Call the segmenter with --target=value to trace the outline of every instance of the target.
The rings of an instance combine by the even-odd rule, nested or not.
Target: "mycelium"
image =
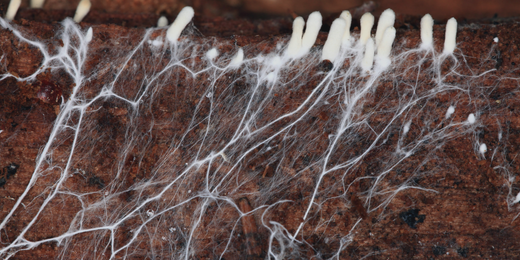
[[[462,139],[473,144],[474,151],[463,156],[485,159],[486,143],[479,131],[487,121],[482,113],[492,108],[486,97],[500,83],[494,67],[479,66],[469,73],[464,67],[442,62],[448,57],[433,49],[432,18],[426,15],[421,22],[421,46],[406,45],[407,39],[396,38],[392,12],[386,12],[379,22],[375,43],[370,34],[375,18],[367,13],[361,19],[361,32],[349,33],[351,15],[346,11],[333,22],[324,46],[313,47],[322,24],[321,15],[316,11],[309,16],[305,35],[303,18],[293,20],[293,35],[241,46],[234,39],[202,37],[186,27],[195,13],[190,6],[182,10],[169,28],[133,29],[104,41],[95,38],[104,27],[82,28],[70,19],[63,21],[52,40],[38,38],[2,19],[0,24],[15,40],[40,52],[42,59],[31,75],[23,76],[3,69],[1,78],[41,87],[43,78],[70,79],[70,96],[57,100],[59,109],[47,143],[41,148],[26,188],[0,223],[0,231],[9,234],[0,251],[0,258],[14,257],[18,252],[52,242],[62,259],[131,258],[214,259],[233,258],[238,255],[259,254],[261,259],[345,257],[358,248],[358,230],[383,219],[390,205],[392,214],[401,207],[391,203],[404,193],[407,208],[416,198],[405,192],[413,190],[424,196],[441,192],[444,187],[427,183],[437,176],[439,164],[456,167],[445,159],[444,148],[451,140]],[[466,61],[456,52],[456,24],[451,19],[446,29],[445,53],[460,65]],[[58,219],[66,227],[38,237],[41,219]],[[14,58],[5,53],[1,61],[7,69]],[[329,60],[335,64],[329,71],[321,68],[322,60]],[[505,137],[493,141],[493,149],[507,141]],[[121,37],[120,48],[114,47],[117,37]],[[331,225],[348,217],[344,225]],[[518,201],[510,193],[509,202]],[[494,82],[490,87],[479,82]]]

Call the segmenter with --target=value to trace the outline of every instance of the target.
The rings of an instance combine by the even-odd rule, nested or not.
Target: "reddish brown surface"
[[[520,164],[516,158],[520,150],[520,94],[517,80],[503,80],[499,86],[479,101],[489,107],[480,119],[486,127],[480,133],[482,141],[487,143],[490,150],[495,147],[498,133],[497,120],[507,128],[508,142],[499,153],[503,156],[492,163],[488,160],[481,160],[475,155],[471,138],[460,138],[448,141],[442,150],[437,152],[438,158],[421,167],[432,173],[416,181],[424,187],[434,189],[440,193],[432,193],[409,190],[399,193],[380,219],[378,211],[368,214],[354,193],[350,199],[351,203],[338,199],[332,199],[322,204],[321,214],[310,219],[311,226],[332,220],[322,231],[329,235],[348,233],[359,216],[364,219],[356,229],[354,241],[340,256],[344,259],[357,259],[372,253],[368,259],[486,258],[501,259],[516,259],[520,253],[520,225],[518,220],[512,221],[517,212],[509,212],[506,203],[507,190],[505,178],[494,167],[505,159],[515,174],[520,171]],[[0,135],[0,167],[5,168],[12,164],[20,165],[16,174],[10,177],[0,191],[0,219],[3,219],[25,188],[34,170],[34,163],[39,150],[46,142],[58,110],[54,103],[42,97],[42,91],[48,94],[50,88],[62,93],[65,99],[70,95],[71,83],[69,78],[50,74],[41,76],[35,85],[8,79],[0,82],[0,129],[4,130]],[[470,67],[480,66],[479,60],[486,57],[496,35],[500,38],[495,54],[497,63],[477,68],[480,72],[496,66],[498,77],[518,76],[517,66],[520,62],[517,43],[520,38],[520,26],[515,21],[493,25],[475,25],[462,28],[456,39]],[[301,219],[303,205],[307,205],[315,180],[316,173],[311,169],[279,197],[294,200],[295,204],[281,206],[270,214],[291,231],[295,230]],[[274,22],[249,23],[241,34],[233,39],[225,38],[218,40],[230,46],[258,46],[250,50],[253,54],[273,47],[280,37],[265,38],[269,32],[276,35],[287,31],[291,21],[282,19],[277,30]],[[4,70],[26,77],[37,68],[41,59],[37,51],[17,42],[11,32],[3,29],[0,33],[0,50],[4,53],[16,53],[20,58],[7,60]],[[71,218],[80,206],[73,201],[65,201],[58,205],[50,205],[51,210],[60,211],[60,219],[42,218],[27,239],[40,239],[61,234],[67,229]],[[110,164],[111,150],[107,149],[102,159],[84,162],[93,170],[87,181],[78,178],[70,184],[83,191],[97,191],[113,177],[107,172],[100,171]],[[113,47],[113,42],[101,35],[140,35],[143,30],[110,25],[97,25],[95,29],[91,62],[93,66],[105,48]],[[121,134],[118,125],[125,121],[127,111],[115,102],[103,106],[106,112],[99,116],[114,126],[111,135],[115,140]],[[16,255],[14,259],[51,259],[56,258],[60,248],[53,242]],[[42,39],[52,39],[57,25],[21,21],[22,29],[28,31]],[[408,46],[417,46],[419,33],[416,24],[402,21],[397,22],[399,30],[396,37],[408,39]],[[199,16],[194,25],[206,35],[230,35],[232,29],[224,29]],[[368,160],[358,167],[356,176],[362,176],[378,170],[378,158],[386,146],[368,155]],[[328,243],[317,236],[312,236],[306,241],[327,258],[338,245]],[[2,234],[2,242],[12,237],[24,226],[27,219],[15,218]],[[315,82],[311,82],[298,94],[281,96],[280,100],[291,110],[298,101],[288,102],[290,98],[298,99],[306,96]],[[53,179],[49,177],[33,188],[25,201],[33,201]],[[252,220],[259,222],[261,211],[252,218],[244,218],[240,230],[246,235],[254,231]],[[458,121],[472,111],[468,100],[462,97],[457,108]],[[330,129],[327,120],[335,115],[317,114],[319,128]],[[328,132],[316,140],[316,152],[322,151],[326,145]],[[143,172],[134,172],[128,179],[127,186],[146,177]],[[258,179],[243,190],[259,190],[266,180]],[[226,259],[239,259],[239,255],[249,250],[247,246],[235,246],[245,250],[225,255]],[[249,168],[252,173],[263,162],[261,157],[250,160]],[[357,182],[351,192],[365,191],[371,183]],[[140,37],[129,37],[129,41],[120,45],[120,48],[132,48]],[[143,167],[155,165],[156,159],[152,153],[143,160]],[[230,209],[222,213],[223,220],[236,218],[236,212]],[[326,177],[321,186],[326,187],[340,180]],[[439,25],[435,31],[435,39],[443,39],[443,30]],[[379,87],[382,92],[393,87],[391,82],[383,82]],[[446,107],[431,107],[432,113],[444,114]],[[259,227],[257,236],[265,240],[268,233]],[[143,17],[143,24],[152,24],[156,17]],[[166,148],[158,142],[152,150],[158,153]],[[447,94],[438,96],[440,104],[452,97]],[[185,109],[182,104],[168,104],[181,112]],[[327,34],[321,33],[317,44],[323,44]],[[260,27],[266,28],[261,37],[254,36]],[[367,104],[368,109],[381,101],[376,99]],[[411,161],[408,169],[412,170],[420,161]],[[267,167],[262,166],[261,173],[266,172],[265,178],[270,178]],[[241,208],[245,213],[251,209],[241,201]],[[118,236],[123,240],[129,231],[124,229]],[[197,96],[186,97],[186,103],[194,102]],[[159,139],[171,133],[153,133]],[[198,257],[205,258],[210,252],[201,251]],[[399,173],[394,173],[393,180],[399,182]],[[312,249],[306,248],[308,256],[315,254]],[[300,158],[295,168],[305,164]],[[112,19],[98,13],[99,19]],[[230,25],[238,26],[238,22],[228,21]],[[245,239],[236,243],[251,244]],[[520,187],[513,185],[514,195]],[[133,195],[129,193],[127,198],[121,198],[121,203]],[[212,241],[200,235],[199,240]],[[319,71],[318,65],[311,73]],[[161,104],[167,105],[169,101],[165,100]],[[290,173],[296,169],[285,169]],[[354,181],[348,178],[345,183]],[[407,219],[411,225],[402,220]]]

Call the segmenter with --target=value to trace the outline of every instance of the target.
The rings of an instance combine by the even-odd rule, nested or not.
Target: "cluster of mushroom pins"
[[[390,64],[390,53],[396,34],[394,26],[395,14],[393,10],[387,9],[380,16],[374,38],[371,33],[375,18],[371,13],[365,13],[360,20],[360,32],[359,39],[356,44],[364,45],[364,54],[361,66],[364,71],[370,71],[376,58],[384,69]],[[285,56],[292,59],[300,58],[309,52],[315,42],[322,25],[322,15],[317,11],[310,14],[306,24],[302,17],[295,18],[293,22],[293,32],[285,52]],[[349,11],[343,11],[339,18],[335,19],[331,25],[328,37],[323,47],[321,59],[334,62],[341,49],[353,45],[354,41],[350,34],[352,16]],[[167,31],[167,37],[170,42],[176,43],[183,30],[192,19],[194,15],[194,9],[188,6],[182,9]],[[427,13],[421,20],[421,48],[433,48],[433,18]],[[443,54],[452,54],[456,46],[457,21],[452,17],[446,24],[445,38]],[[78,23],[87,15],[91,7],[91,0],[81,0],[76,10],[73,20]],[[22,0],[11,0],[4,20],[13,20]],[[243,59],[243,51],[240,49],[231,64],[240,64]],[[42,8],[45,0],[31,0],[31,8]],[[168,27],[168,19],[161,15],[156,26],[161,27]],[[306,25],[305,33],[302,32]]]

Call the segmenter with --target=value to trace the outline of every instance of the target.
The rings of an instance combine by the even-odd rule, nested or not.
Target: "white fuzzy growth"
[[[433,45],[433,26],[434,22],[432,16],[429,14],[427,14],[422,17],[420,25],[421,29],[421,39],[422,43],[421,44],[421,48],[431,48]]]
[[[345,22],[345,29],[343,34],[342,43],[343,46],[348,45],[350,42],[350,29],[352,20],[352,16],[350,12],[348,11],[343,11],[340,16]]]
[[[473,124],[476,122],[476,118],[474,114],[472,112],[470,115],[469,113],[468,120],[467,118],[468,123]]]
[[[210,60],[214,60],[219,54],[218,50],[215,48],[210,49],[206,54],[206,57]]]
[[[487,152],[487,147],[485,143],[482,143],[479,148],[479,152],[483,155]]]
[[[86,35],[85,36],[85,41],[88,43],[92,40],[93,36],[93,30],[91,26],[87,31]]]
[[[19,8],[21,3],[21,0],[11,0],[8,7],[5,17],[5,20],[10,21],[14,19]]]
[[[375,42],[378,49],[380,45],[383,40],[383,39],[386,29],[394,26],[395,18],[395,14],[393,10],[391,9],[386,9],[381,15],[379,19],[375,36]]]
[[[228,66],[231,68],[238,68],[242,63],[244,58],[244,54],[242,48],[239,48],[238,52],[237,53],[230,62]]]
[[[498,37],[494,37],[493,41],[496,43],[500,42],[499,41],[499,38]]]
[[[370,13],[365,13],[360,19],[361,32],[360,33],[360,42],[364,45],[368,43],[366,42],[370,39],[371,35],[371,31],[374,23],[374,16]]]
[[[273,82],[276,80],[276,74],[274,72],[270,72],[266,77],[266,79],[267,81],[272,83]]]
[[[455,111],[455,107],[454,106],[450,106],[447,111],[445,116],[447,120]]]
[[[42,8],[44,4],[45,0],[31,0],[30,5],[31,8]]]
[[[385,31],[380,43],[377,48],[377,53],[379,57],[384,58],[388,58],[390,55],[393,43],[395,39],[396,34],[396,30],[394,27],[390,27],[385,30]]]
[[[372,67],[374,59],[374,53],[375,49],[374,42],[372,38],[369,38],[366,43],[364,56],[362,61],[361,64],[363,71],[370,71]]]
[[[161,16],[158,20],[157,25],[157,27],[166,27],[168,24],[168,20],[165,16]]]
[[[288,46],[286,50],[286,55],[291,58],[295,58],[298,54],[300,51],[302,44],[302,40],[303,30],[305,23],[303,18],[301,17],[297,17],[293,22],[293,31]]]
[[[328,60],[333,62],[338,55],[341,45],[342,41],[342,37],[345,29],[346,23],[342,18],[338,18],[333,21],[327,39],[323,47],[322,56],[322,60]]]
[[[314,44],[318,35],[320,29],[322,25],[322,17],[320,13],[321,12],[316,11],[316,12],[311,13],[308,18],[306,26],[305,34],[303,35],[301,47],[300,56],[302,56],[308,53],[311,48]]]
[[[457,26],[457,22],[455,18],[450,18],[452,19],[449,19],[446,25],[444,48],[443,53],[446,54],[451,54],[455,50],[456,44]]]
[[[91,4],[90,0],[81,0],[78,5],[75,15],[73,19],[76,23],[80,23],[90,10],[91,6]]]
[[[194,11],[192,7],[187,6],[182,9],[173,23],[172,23],[167,31],[167,37],[170,42],[176,43],[179,37],[184,29],[194,16]]]

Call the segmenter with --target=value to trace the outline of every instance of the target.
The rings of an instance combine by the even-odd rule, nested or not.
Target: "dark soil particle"
[[[420,215],[418,214],[420,210],[418,209],[410,209],[410,210],[403,212],[400,213],[399,216],[408,226],[414,229],[418,228],[417,227],[417,224],[422,223],[423,223],[426,217],[425,215]]]

